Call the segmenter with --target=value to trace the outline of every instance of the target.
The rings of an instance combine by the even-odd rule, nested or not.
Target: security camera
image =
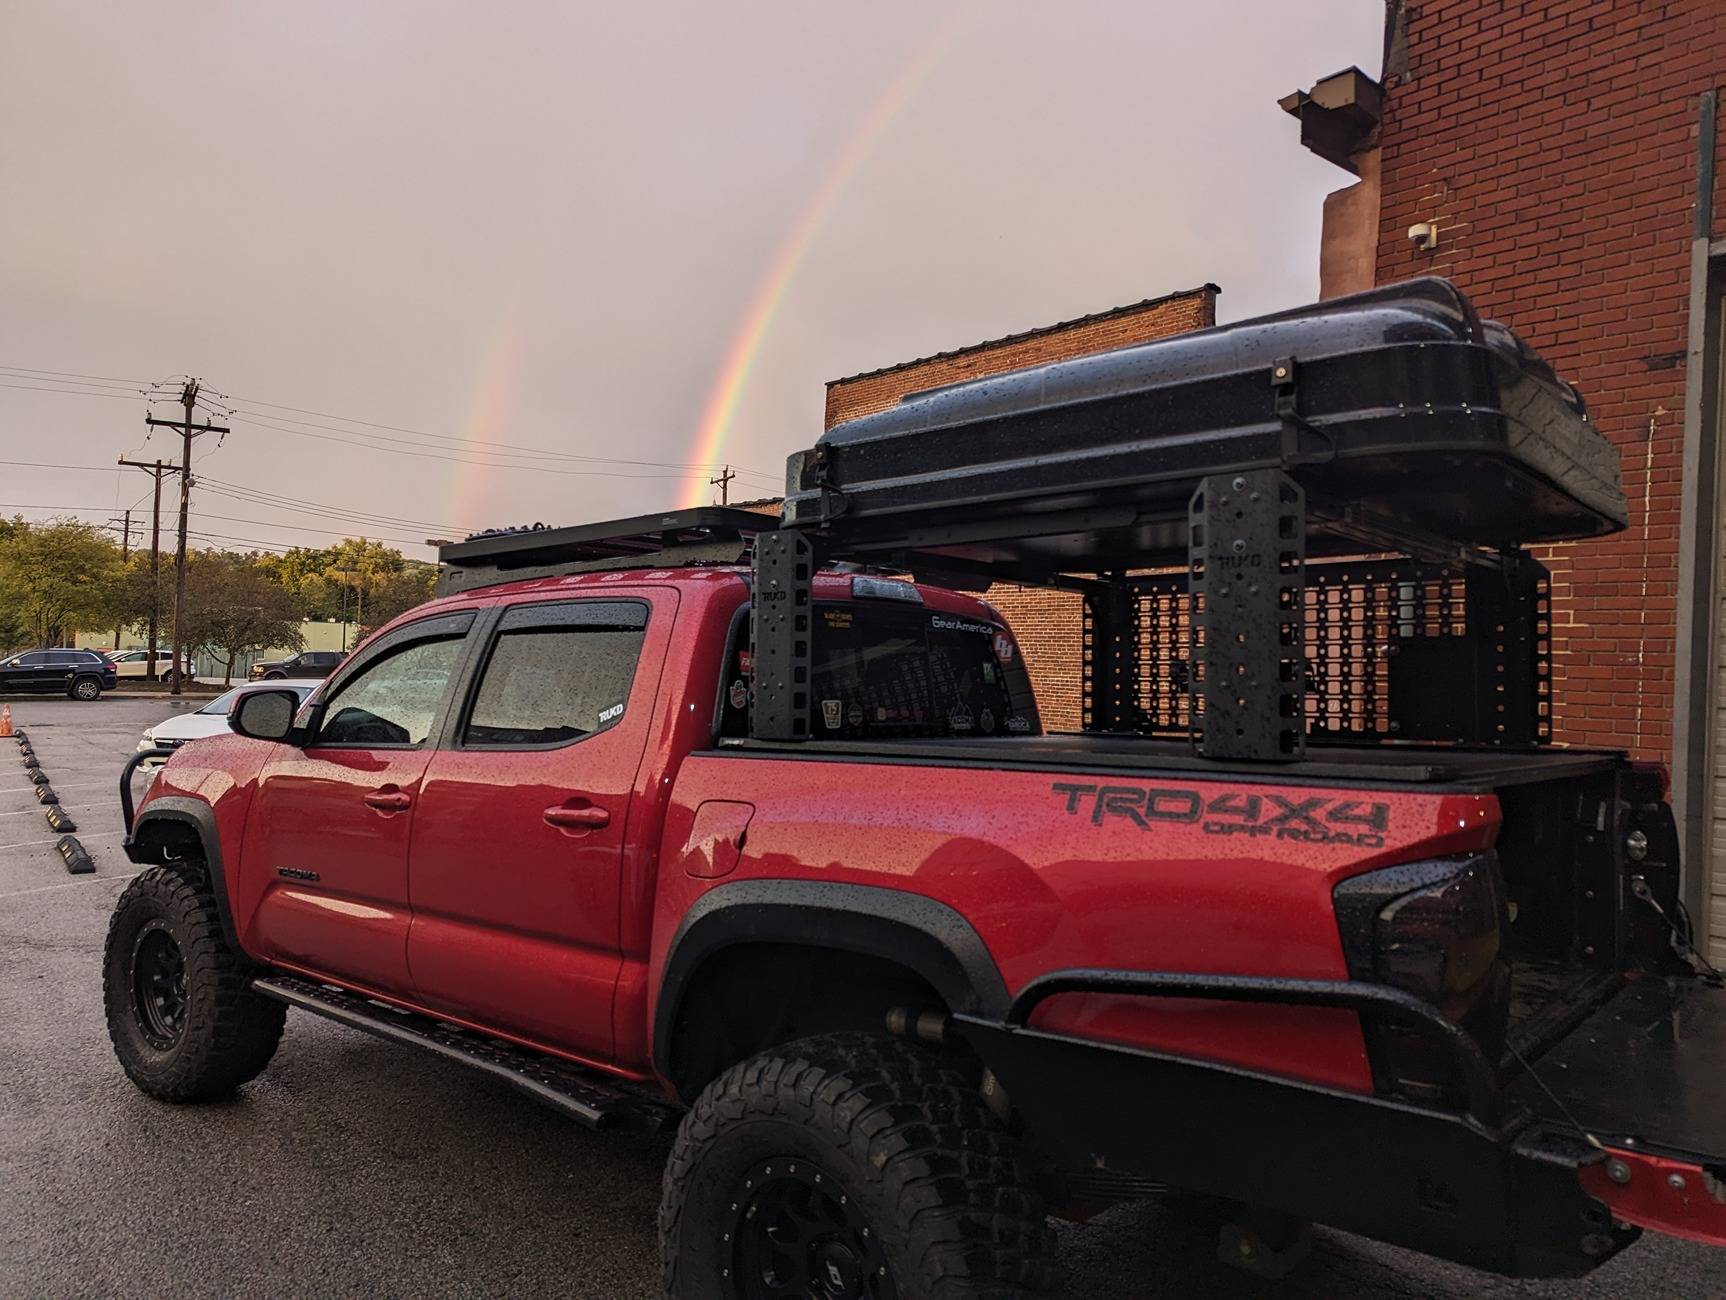
[[[1418,223],[1408,228],[1407,238],[1417,251],[1431,251],[1438,246],[1438,227],[1432,223]]]

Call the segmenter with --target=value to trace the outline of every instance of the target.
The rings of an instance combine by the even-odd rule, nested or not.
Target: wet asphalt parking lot
[[[668,1140],[606,1137],[579,1129],[502,1085],[295,1011],[273,1065],[231,1103],[177,1109],[137,1093],[112,1059],[100,1007],[100,950],[109,912],[132,869],[122,853],[116,777],[144,727],[174,711],[164,700],[107,698],[92,704],[28,697],[10,702],[97,866],[94,876],[68,876],[12,742],[0,740],[0,1296],[553,1296],[622,1300],[657,1295],[654,1217]],[[1579,1283],[1513,1283],[1322,1229],[1305,1269],[1281,1283],[1250,1278],[1214,1262],[1214,1239],[1156,1205],[1128,1205],[1060,1231],[1068,1296],[1090,1300],[1213,1297],[1710,1297],[1726,1295],[1726,1254],[1650,1236]]]

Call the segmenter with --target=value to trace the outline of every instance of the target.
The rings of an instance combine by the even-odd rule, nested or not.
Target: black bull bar
[[[1579,1277],[1636,1239],[1637,1229],[1617,1225],[1607,1207],[1584,1192],[1578,1173],[1608,1155],[1573,1127],[1540,1119],[1507,1096],[1475,1041],[1428,1004],[1401,992],[1366,983],[1207,976],[1181,973],[1071,970],[1040,977],[1020,991],[1002,1022],[960,1014],[951,1023],[996,1076],[1038,1143],[1068,1172],[1125,1174],[1265,1207],[1507,1276]],[[1464,1110],[1450,1111],[1029,1027],[1030,1015],[1047,997],[1079,992],[1228,1000],[1399,1013],[1444,1046],[1457,1065],[1467,1097]]]

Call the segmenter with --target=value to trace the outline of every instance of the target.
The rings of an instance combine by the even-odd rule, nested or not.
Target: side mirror
[[[229,715],[229,727],[236,733],[253,738],[272,741],[282,741],[290,733],[300,702],[296,693],[290,690],[265,690],[244,694]]]

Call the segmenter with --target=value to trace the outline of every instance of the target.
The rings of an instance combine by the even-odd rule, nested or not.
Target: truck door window
[[[450,680],[460,660],[465,638],[459,636],[414,642],[379,659],[344,681],[328,701],[316,744],[363,748],[422,744],[426,740]]]
[[[463,747],[516,748],[567,744],[617,724],[623,717],[645,635],[646,607],[632,602],[577,602],[566,605],[518,607],[507,612],[494,638],[461,739]]]

